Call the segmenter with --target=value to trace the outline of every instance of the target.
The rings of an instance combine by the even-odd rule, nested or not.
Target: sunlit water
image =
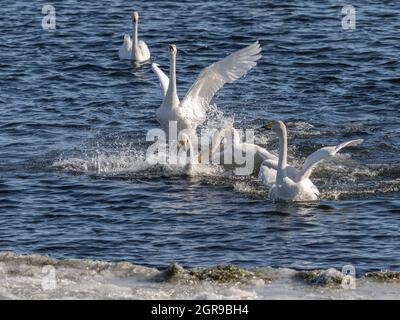
[[[343,31],[341,23],[341,6],[339,1],[300,1],[296,4],[279,1],[220,1],[175,3],[164,1],[135,3],[122,1],[53,1],[57,14],[57,29],[50,32],[41,29],[41,1],[6,1],[1,5],[0,96],[0,251],[43,254],[58,258],[85,258],[118,261],[161,267],[175,261],[189,267],[232,263],[246,267],[265,266],[304,268],[327,268],[353,264],[359,273],[379,269],[400,270],[399,243],[400,219],[400,110],[400,40],[400,3],[385,1],[356,1],[357,19],[356,31]],[[255,177],[233,177],[230,172],[215,170],[191,178],[179,167],[146,165],[145,158],[147,130],[159,127],[155,119],[155,110],[161,103],[162,95],[157,78],[152,72],[150,63],[138,66],[117,59],[124,32],[131,31],[131,9],[140,10],[140,36],[149,45],[153,60],[168,72],[168,44],[176,42],[178,49],[177,65],[179,94],[183,96],[202,68],[259,39],[262,45],[263,56],[258,65],[244,78],[224,88],[213,100],[224,118],[234,118],[236,127],[256,129],[256,142],[275,153],[278,147],[275,136],[260,127],[267,121],[278,118],[287,122],[289,133],[289,161],[299,166],[307,155],[320,147],[358,138],[366,140],[361,146],[345,149],[338,157],[319,166],[312,177],[322,193],[322,202],[307,204],[276,204],[267,199],[268,191],[260,185]]]

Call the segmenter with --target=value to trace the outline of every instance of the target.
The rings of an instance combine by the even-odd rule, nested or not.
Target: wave
[[[98,149],[84,152],[78,155],[66,156],[62,155],[51,164],[52,169],[64,171],[124,179],[147,179],[171,177],[195,177],[206,184],[231,186],[235,192],[258,198],[268,198],[268,189],[259,183],[256,176],[235,176],[231,168],[225,168],[220,165],[205,164],[189,165],[184,161],[173,164],[164,163],[153,164],[143,150],[130,148],[121,150],[104,150]],[[321,192],[322,198],[332,200],[357,198],[386,193],[395,193],[400,191],[400,172],[398,166],[394,165],[370,166],[358,166],[357,162],[351,159],[349,154],[340,154],[335,158],[318,165],[313,174],[312,179]],[[301,167],[302,160],[292,161],[296,167]]]
[[[112,176],[124,179],[140,178],[190,177],[196,177],[205,183],[231,186],[234,191],[258,198],[268,198],[268,190],[257,182],[256,176],[235,176],[231,168],[215,165],[188,165],[186,161],[181,159],[175,164],[169,164],[169,154],[164,154],[166,162],[155,164],[154,158],[146,156],[146,148],[149,144],[138,141],[132,141],[117,136],[110,139],[102,137],[96,139],[79,151],[65,152],[52,162],[51,169],[66,171],[92,174],[107,177]],[[364,164],[360,162],[364,157],[364,150],[362,146],[340,154],[319,164],[313,173],[312,179],[321,192],[322,198],[331,200],[367,197],[371,195],[400,192],[400,168],[396,163],[390,164]],[[341,140],[348,139],[354,133],[367,132],[369,128],[357,123],[351,125],[335,128],[335,132],[326,132],[322,133],[313,125],[301,120],[287,121],[293,143],[289,147],[289,162],[296,167],[300,168],[308,154],[327,144],[326,142],[316,144],[305,139],[309,137],[323,135],[334,136],[342,136]],[[232,124],[235,119],[226,117],[216,106],[211,106],[208,112],[209,116],[202,129],[219,128],[227,123]],[[278,145],[271,133],[256,128],[256,143],[266,148],[276,154]],[[262,127],[257,123],[250,126]],[[331,144],[338,143],[336,138]]]

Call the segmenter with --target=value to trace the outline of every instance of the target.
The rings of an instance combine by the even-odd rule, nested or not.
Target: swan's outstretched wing
[[[183,106],[192,107],[198,107],[202,109],[208,106],[216,92],[223,87],[224,83],[230,83],[243,76],[252,68],[256,65],[257,60],[261,58],[260,54],[261,50],[260,44],[257,40],[255,43],[236,52],[231,54],[222,60],[211,65],[202,71],[186,95],[182,103]]]
[[[152,69],[153,71],[157,76],[160,82],[164,95],[165,96],[167,92],[169,84],[169,79],[167,75],[160,69],[158,64],[154,63],[152,63]]]
[[[148,47],[144,41],[140,40],[138,44],[142,55],[141,59],[142,58],[144,60],[149,60],[150,58],[150,51]]]
[[[343,148],[345,147],[358,145],[362,143],[364,139],[360,139],[356,140],[353,140],[345,142],[336,146],[326,147],[320,149],[316,151],[306,158],[305,162],[303,165],[302,169],[299,173],[297,179],[298,181],[309,178],[313,170],[317,164],[322,160],[333,156]]]

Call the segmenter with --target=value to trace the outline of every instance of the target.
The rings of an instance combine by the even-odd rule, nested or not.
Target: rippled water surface
[[[356,1],[356,30],[342,31],[340,1],[299,1],[295,4],[278,1],[186,1],[177,3],[165,1],[71,1],[53,1],[57,15],[57,29],[50,32],[41,29],[42,1],[3,1],[0,12],[3,17],[0,30],[0,250],[44,254],[59,258],[88,258],[106,260],[126,260],[143,265],[164,266],[175,260],[186,266],[207,266],[223,263],[233,263],[245,266],[283,266],[299,268],[338,267],[351,263],[360,271],[379,269],[400,269],[398,250],[400,243],[400,105],[400,1]],[[361,146],[350,148],[318,167],[312,178],[321,191],[323,200],[319,203],[303,204],[275,204],[267,199],[268,191],[259,184],[255,177],[233,177],[231,172],[217,170],[189,177],[178,167],[146,165],[145,158],[147,130],[158,127],[154,114],[162,99],[161,89],[149,63],[139,66],[117,59],[124,32],[131,32],[130,12],[134,9],[141,11],[140,36],[150,47],[152,60],[168,71],[168,44],[177,43],[178,92],[182,97],[203,67],[258,39],[262,43],[263,59],[246,77],[225,87],[215,98],[219,118],[234,118],[236,128],[256,128],[256,142],[275,152],[278,146],[275,136],[260,127],[267,121],[278,118],[287,122],[289,133],[289,160],[298,165],[311,152],[320,147],[358,138],[366,140]]]

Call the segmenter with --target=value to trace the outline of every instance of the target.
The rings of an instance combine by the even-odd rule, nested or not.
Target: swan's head
[[[125,43],[129,43],[131,40],[131,38],[129,34],[124,34],[124,41]]]
[[[265,128],[269,130],[271,130],[275,133],[279,135],[286,131],[286,127],[285,125],[282,121],[278,120],[279,121],[273,121],[265,125]]]
[[[179,145],[186,147],[190,147],[190,139],[189,135],[185,133],[181,133],[179,136],[180,140],[179,138]]]
[[[171,55],[176,55],[177,53],[177,48],[175,44],[171,44],[169,47],[170,56]]]
[[[139,20],[139,13],[136,11],[132,13],[132,18],[134,23],[137,23]]]

